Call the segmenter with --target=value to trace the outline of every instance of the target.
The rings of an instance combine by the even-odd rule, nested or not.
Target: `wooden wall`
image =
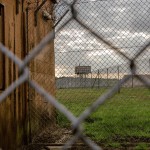
[[[6,149],[6,150],[10,149],[12,150],[21,145],[27,144],[28,140],[28,112],[28,89],[26,83],[18,88],[4,101],[0,105],[0,148]],[[43,20],[39,18],[39,24],[37,27],[33,26],[31,28],[33,29],[30,34],[27,30],[26,17],[26,10],[27,4],[25,0],[20,1],[19,5],[17,5],[17,0],[0,0],[0,4],[4,5],[4,34],[5,32],[4,45],[10,50],[21,59],[23,59],[27,52],[32,48],[38,44],[43,37],[43,30],[49,28],[49,31],[52,27],[51,26],[47,27],[45,23],[41,30],[40,24]],[[35,80],[40,74],[40,78],[39,82],[44,86],[48,83],[52,85],[50,89],[46,89],[54,95],[54,90],[55,92],[54,86],[55,82],[54,73],[54,51],[53,42],[45,49],[47,49],[45,52],[38,56],[38,58],[45,57],[41,65],[35,60],[33,64],[33,68]],[[12,61],[5,57],[5,69],[1,71],[5,74],[5,88],[7,88],[11,83],[17,79],[19,75],[18,72],[18,68]],[[30,39],[28,39],[29,44],[26,48],[27,42],[27,38],[29,38],[29,34],[33,36],[34,41],[30,41]],[[49,112],[52,113],[54,107],[50,106]],[[49,76],[46,77],[45,70],[49,72]],[[48,68],[44,70],[41,69],[43,65]],[[43,78],[46,82],[41,82]],[[1,94],[4,90],[0,90]],[[27,31],[28,32],[28,37],[26,35]],[[34,98],[36,101],[36,96]]]

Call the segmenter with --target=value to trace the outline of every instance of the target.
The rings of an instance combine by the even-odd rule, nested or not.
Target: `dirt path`
[[[61,128],[60,128],[56,126],[55,127],[47,128],[32,140],[34,141],[29,145],[22,148],[21,150],[60,150],[62,148],[63,144],[67,142],[73,135],[72,134],[71,129]],[[138,143],[147,143],[149,145],[149,149],[150,149],[150,145],[149,140],[145,139],[130,138],[128,142],[125,142],[129,144],[121,144],[119,148],[111,147],[112,146],[106,147],[105,148],[105,143],[102,147],[105,149],[103,150],[134,150],[136,146],[137,148]],[[76,145],[73,147],[69,149],[73,150],[90,150],[90,148],[89,148],[80,141],[78,141]],[[119,140],[121,142],[119,143],[124,143],[124,142]],[[99,144],[102,145],[102,144],[103,143]],[[116,141],[118,140],[117,138]]]

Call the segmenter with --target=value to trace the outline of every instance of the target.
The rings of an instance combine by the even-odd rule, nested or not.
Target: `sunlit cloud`
[[[150,38],[150,25],[149,27],[150,19],[150,11],[149,7],[150,5],[147,0],[112,0],[108,1],[86,0],[81,0],[76,4],[75,8],[78,12],[78,17],[84,24],[92,29],[96,33],[110,42],[117,47],[130,58],[134,58],[134,57]],[[111,49],[87,30],[80,25],[74,20],[71,20],[56,36],[55,42],[56,60],[56,65],[58,65],[57,69],[64,70],[64,72],[56,73],[63,75],[74,74],[74,67],[79,64],[84,65],[88,65],[92,66],[92,71],[102,68],[106,68],[116,66],[122,66],[122,68],[129,62],[115,51]],[[144,70],[149,70],[149,66],[148,64],[150,55],[150,51],[148,49],[137,59],[138,71],[142,73]],[[126,68],[127,69],[122,69],[122,73],[126,73],[130,70]],[[68,14],[68,16],[61,21],[64,22],[72,15]],[[143,68],[142,64],[145,66]]]

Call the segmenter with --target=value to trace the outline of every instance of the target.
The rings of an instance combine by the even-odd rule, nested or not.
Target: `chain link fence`
[[[112,147],[118,147],[120,143],[127,142],[131,143],[138,142],[150,142],[150,109],[149,111],[150,99],[150,52],[149,48],[150,44],[150,30],[149,26],[150,20],[149,16],[150,4],[147,0],[142,1],[136,0],[133,1],[129,0],[113,0],[109,1],[105,0],[80,0],[68,1],[60,0],[54,7],[55,18],[53,19],[52,8],[47,5],[41,5],[40,13],[37,15],[43,15],[49,23],[47,27],[38,24],[38,20],[34,20],[36,16],[29,12],[38,10],[35,3],[29,3],[27,11],[28,20],[27,25],[27,42],[28,52],[23,62],[0,43],[0,50],[3,54],[14,62],[22,73],[19,78],[0,95],[0,102],[4,101],[6,97],[12,93],[16,88],[26,82],[29,84],[28,92],[29,104],[29,110],[30,127],[32,138],[39,133],[42,129],[56,121],[59,126],[65,128],[70,128],[74,134],[64,144],[63,149],[68,149],[80,139],[91,149],[102,149],[100,145],[112,143]],[[52,40],[54,40],[55,58],[55,82],[47,80],[46,76],[51,77],[53,68],[50,64],[54,61],[53,58],[49,58],[51,51],[44,47],[53,47]],[[37,23],[38,28],[43,29],[42,36],[32,36],[34,33],[29,24]],[[56,115],[47,114],[48,110],[54,109],[52,106],[56,107]],[[55,20],[54,30],[48,32],[52,28],[53,20]],[[55,85],[56,87],[56,99],[50,95],[55,95]],[[38,71],[35,66],[42,66]],[[39,45],[35,46],[33,43],[34,40]],[[46,109],[46,113],[42,112]]]
[[[92,1],[80,0],[82,1],[66,2],[60,1],[55,10],[56,18],[61,21],[56,21],[55,55],[56,89],[56,98],[70,110],[80,120],[85,119],[83,124],[84,128],[84,133],[100,145],[107,146],[114,148],[121,148],[123,143],[136,143],[149,141],[150,126],[149,113],[149,91],[146,85],[150,79],[150,67],[149,34],[150,29],[148,24],[150,23],[149,13],[150,5],[148,1],[124,1],[115,0],[110,1],[104,0],[96,0]],[[58,113],[57,120],[59,125],[63,127],[69,128],[70,124],[64,115]],[[103,104],[103,105],[90,115],[90,112],[104,102],[107,98],[108,101]],[[91,116],[83,118],[87,114]],[[145,79],[146,83],[142,81]]]
[[[54,22],[53,5],[47,1],[29,1],[28,4],[26,12],[27,20],[27,40],[28,38],[27,45],[28,53],[41,41],[43,37],[45,37],[48,33],[48,32],[52,30]],[[50,126],[54,125],[55,119],[55,113],[54,109],[46,100],[46,99],[36,92],[35,89],[29,87],[28,89],[29,109],[29,122],[30,138],[32,142],[35,142],[36,138],[39,134],[41,132],[48,126]],[[32,61],[29,63],[30,73],[30,78],[35,81],[47,91],[53,95],[55,95],[55,89],[54,68],[54,53],[53,49],[54,49],[53,39],[52,42],[48,43],[46,47],[44,47],[43,51]],[[37,35],[35,30],[39,30],[39,35],[38,33]],[[36,29],[35,28],[36,25]]]

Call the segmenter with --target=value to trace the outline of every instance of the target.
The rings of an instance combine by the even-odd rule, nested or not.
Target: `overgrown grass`
[[[86,135],[87,135],[97,142],[110,143],[116,143],[129,142],[150,142],[150,90],[145,88],[122,88],[120,93],[118,93],[114,96],[106,101],[103,105],[101,105],[97,111],[93,113],[86,119],[84,123],[85,131]],[[108,89],[102,88],[100,89],[61,89],[57,91],[57,99],[69,109],[76,116],[78,116],[100,96]],[[58,113],[57,120],[59,125],[65,127],[70,127],[70,122],[62,114]]]

